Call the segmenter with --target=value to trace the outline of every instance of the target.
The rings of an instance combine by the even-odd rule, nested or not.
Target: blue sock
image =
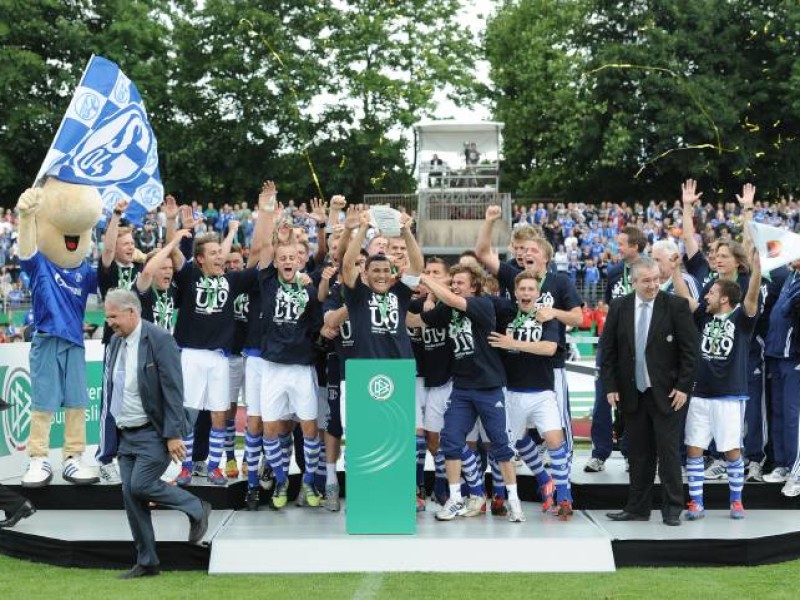
[[[319,457],[315,474],[314,482],[314,486],[317,491],[324,492],[327,480],[327,468],[325,456],[326,456],[324,437],[319,435],[320,445]]]
[[[703,507],[703,501],[704,463],[702,455],[701,457],[687,457],[687,466],[686,464],[690,500]]]
[[[226,419],[226,425],[224,447],[227,461],[235,460],[235,436],[236,432],[235,427],[235,420],[231,419]]]
[[[551,465],[552,477],[555,484],[557,497],[558,501],[573,501],[571,494],[569,460],[569,452],[566,440],[562,445],[555,449],[549,447],[549,452],[551,460]]]
[[[536,478],[538,486],[540,487],[546,484],[552,479],[545,469],[540,457],[537,447],[528,433],[526,436],[517,442],[516,447],[519,452],[522,459],[531,472]]]
[[[498,496],[502,498],[506,498],[506,489],[505,484],[499,465],[491,453],[488,456],[488,461],[492,472],[493,488],[493,495]]]
[[[246,430],[245,441],[245,458],[248,469],[247,479],[248,477],[248,487],[253,488],[258,486],[259,472],[258,474],[259,463],[262,451],[262,446],[261,435],[253,434]]]
[[[446,475],[445,458],[441,449],[434,454],[435,474],[434,492],[438,498],[444,498],[448,497],[449,489]]]
[[[472,496],[485,496],[482,474],[478,470],[478,462],[476,453],[466,445],[462,451],[462,471],[467,484],[469,488],[469,494]]]
[[[744,479],[744,462],[741,456],[739,458],[733,461],[727,461],[727,471],[729,484],[730,502],[741,502]]]
[[[284,467],[284,458],[280,442],[277,438],[269,439],[265,437],[263,441],[264,454],[268,463],[272,469],[278,484],[285,484],[288,480],[288,474]]]
[[[193,467],[192,455],[193,451],[194,439],[194,432],[183,438],[184,443],[186,450],[186,459],[182,463],[182,468],[187,468],[191,471]]]
[[[425,438],[423,435],[416,435],[416,484],[418,488],[424,486],[424,471],[427,446]]]
[[[282,434],[278,436],[279,443],[282,451],[283,461],[282,465],[287,477],[289,472],[294,449],[293,442],[293,438],[292,434]]]
[[[318,464],[321,444],[318,435],[312,438],[306,437],[303,438],[303,444],[305,463],[305,469],[303,475],[303,483],[313,486]]]
[[[209,473],[219,467],[222,456],[225,437],[225,429],[220,429],[212,428],[209,435],[209,454],[208,469]]]

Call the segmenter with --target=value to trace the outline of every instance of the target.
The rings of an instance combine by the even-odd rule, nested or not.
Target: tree
[[[702,180],[704,187],[729,196],[746,180],[756,181],[762,191],[775,195],[800,189],[800,177],[795,176],[797,113],[792,77],[796,71],[798,6],[790,2],[760,2],[756,0],[710,0],[702,3],[679,0],[589,0],[569,4],[554,0],[524,0],[506,4],[489,26],[486,43],[494,77],[498,119],[514,119],[517,112],[532,110],[523,103],[533,98],[540,115],[564,117],[559,120],[546,119],[506,129],[506,155],[518,189],[531,193],[595,200],[675,197],[678,182],[689,175]],[[509,94],[508,62],[514,72],[524,63],[533,73],[557,71],[552,91],[544,78],[543,94],[530,90],[542,81],[521,81]],[[510,40],[525,35],[534,36],[537,46],[514,46]],[[524,20],[524,16],[539,13],[539,20]]]

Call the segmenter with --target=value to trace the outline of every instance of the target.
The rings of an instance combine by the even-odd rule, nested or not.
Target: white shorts
[[[685,445],[703,449],[707,449],[712,439],[716,442],[716,450],[722,453],[742,447],[743,424],[745,408],[745,401],[732,399],[727,400],[692,397],[689,403],[685,428]]]
[[[181,352],[181,361],[184,391],[184,406],[189,409],[200,410],[208,410],[214,412],[223,412],[229,410],[229,391],[230,383],[228,358],[218,351],[184,348]]]
[[[569,393],[566,368],[554,368],[554,385],[556,402],[559,410],[561,426],[564,430],[565,434],[565,440],[569,449],[573,448],[572,426],[570,413],[569,400]]]
[[[525,436],[528,429],[536,428],[540,434],[555,430],[560,431],[562,427],[561,416],[554,391],[525,392],[505,391],[507,417],[510,431],[510,442],[514,444]]]
[[[261,412],[264,422],[272,422],[282,420],[294,412],[301,421],[316,420],[318,403],[316,371],[312,365],[287,365],[266,361],[267,365],[262,379],[261,394]]]
[[[440,434],[444,424],[444,415],[452,389],[452,381],[450,381],[441,386],[429,388],[424,388],[425,395],[424,424],[424,430]]]
[[[245,387],[245,401],[247,409],[247,416],[261,417],[261,389],[262,383],[266,369],[266,361],[258,356],[247,356],[245,359],[245,375],[244,379]]]
[[[229,398],[231,406],[239,404],[240,395],[244,387],[245,380],[244,357],[240,355],[233,355],[228,357],[229,367],[229,376],[230,380],[229,387]]]
[[[425,397],[424,378],[420,377],[415,377],[415,428],[418,430],[423,428],[425,411]]]

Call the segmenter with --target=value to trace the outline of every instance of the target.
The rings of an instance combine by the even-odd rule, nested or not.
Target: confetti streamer
[[[295,109],[296,117],[298,122],[302,121],[302,117],[299,110],[300,102],[299,96],[292,82],[291,75],[286,65],[280,55],[266,37],[256,30],[254,25],[249,19],[240,19],[240,25],[246,27],[248,36],[253,39],[260,39],[269,52],[281,68],[285,76],[287,86],[295,100]],[[303,149],[303,154],[309,168],[310,173],[318,193],[321,201],[325,201],[325,196],[322,189],[318,175],[308,149],[310,145],[306,145]]]
[[[682,82],[684,78],[674,71],[668,68],[648,65],[641,65],[629,63],[612,63],[603,65],[595,69],[588,71],[587,75],[594,75],[606,70],[624,70],[629,69],[633,70],[652,71],[664,73],[676,79],[680,87],[690,98],[693,104],[705,118],[713,130],[716,143],[690,144],[680,147],[667,150],[659,154],[655,157],[643,163],[634,177],[638,178],[645,169],[660,160],[676,152],[695,150],[713,149],[719,154],[730,150],[724,148],[722,144],[720,130],[708,111],[689,87]]]

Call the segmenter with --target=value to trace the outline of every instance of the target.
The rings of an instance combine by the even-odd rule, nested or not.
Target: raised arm
[[[122,199],[117,202],[113,209],[112,214],[102,238],[103,248],[101,258],[103,267],[108,268],[113,263],[115,252],[120,220],[129,203],[127,199]]]
[[[327,218],[326,203],[322,200],[314,198],[310,202],[311,211],[309,216],[316,221],[318,226],[317,241],[317,250],[314,257],[315,263],[319,264],[324,261],[328,251],[326,232],[327,224]]]
[[[275,227],[275,218],[277,189],[273,181],[268,181],[263,184],[262,191],[259,197],[258,208],[260,212],[257,221],[256,231],[253,236],[258,235],[262,242],[259,257],[259,268],[263,269],[268,267],[272,260],[274,251],[273,244],[273,235]],[[283,207],[278,204],[276,209],[279,213],[283,211]]]
[[[700,250],[694,235],[695,233],[693,219],[694,207],[694,203],[701,199],[702,193],[696,193],[697,183],[694,179],[688,179],[682,185],[682,198],[683,208],[682,223],[683,237],[687,258],[690,259]]]
[[[737,195],[736,198],[742,208],[743,224],[743,244],[745,252],[749,254],[754,244],[748,224],[752,221],[753,215],[754,200],[756,189],[753,185],[748,183],[743,186],[742,195]]]
[[[423,274],[421,278],[421,283],[443,303],[462,312],[466,311],[467,305],[467,299],[455,294],[443,284],[433,278]]]
[[[496,205],[490,205],[486,210],[484,221],[481,226],[476,243],[475,250],[478,259],[489,272],[494,275],[498,274],[500,264],[499,257],[492,248],[491,239],[494,223],[501,218],[501,207]]]
[[[191,232],[187,229],[182,229],[175,234],[170,241],[166,244],[149,260],[136,280],[136,287],[138,291],[145,292],[151,285],[153,280],[165,259],[172,257],[174,265],[175,259],[174,255],[178,246],[183,238],[191,236]]]
[[[221,244],[221,252],[224,257],[227,257],[231,251],[234,239],[235,239],[240,225],[239,221],[231,219],[228,223],[228,232]]]
[[[413,276],[418,276],[423,272],[425,267],[423,254],[416,240],[411,231],[411,224],[412,220],[410,216],[402,213],[401,218],[402,225],[401,234],[406,244],[408,253],[409,265],[406,274]]]
[[[681,268],[681,258],[677,255],[670,258],[673,264],[673,269],[672,278],[674,293],[688,300],[690,312],[694,312],[698,308],[699,302],[693,296],[683,277],[683,274]]]
[[[41,188],[28,188],[19,198],[16,207],[19,213],[18,230],[18,235],[19,255],[21,259],[27,259],[35,254],[37,247],[36,220],[36,214],[39,210],[41,205],[43,192]]]
[[[346,228],[344,236],[349,236],[355,222],[358,228],[354,239],[350,240],[341,264],[342,281],[348,288],[354,288],[359,275],[359,271],[356,261],[361,248],[366,238],[367,231],[369,227],[369,215],[368,211],[359,209],[351,206],[348,210],[348,218],[346,222]]]
[[[747,315],[751,318],[757,314],[759,307],[759,297],[762,275],[760,260],[759,254],[757,248],[753,247],[751,253],[751,273],[748,288],[743,302],[743,306]]]

